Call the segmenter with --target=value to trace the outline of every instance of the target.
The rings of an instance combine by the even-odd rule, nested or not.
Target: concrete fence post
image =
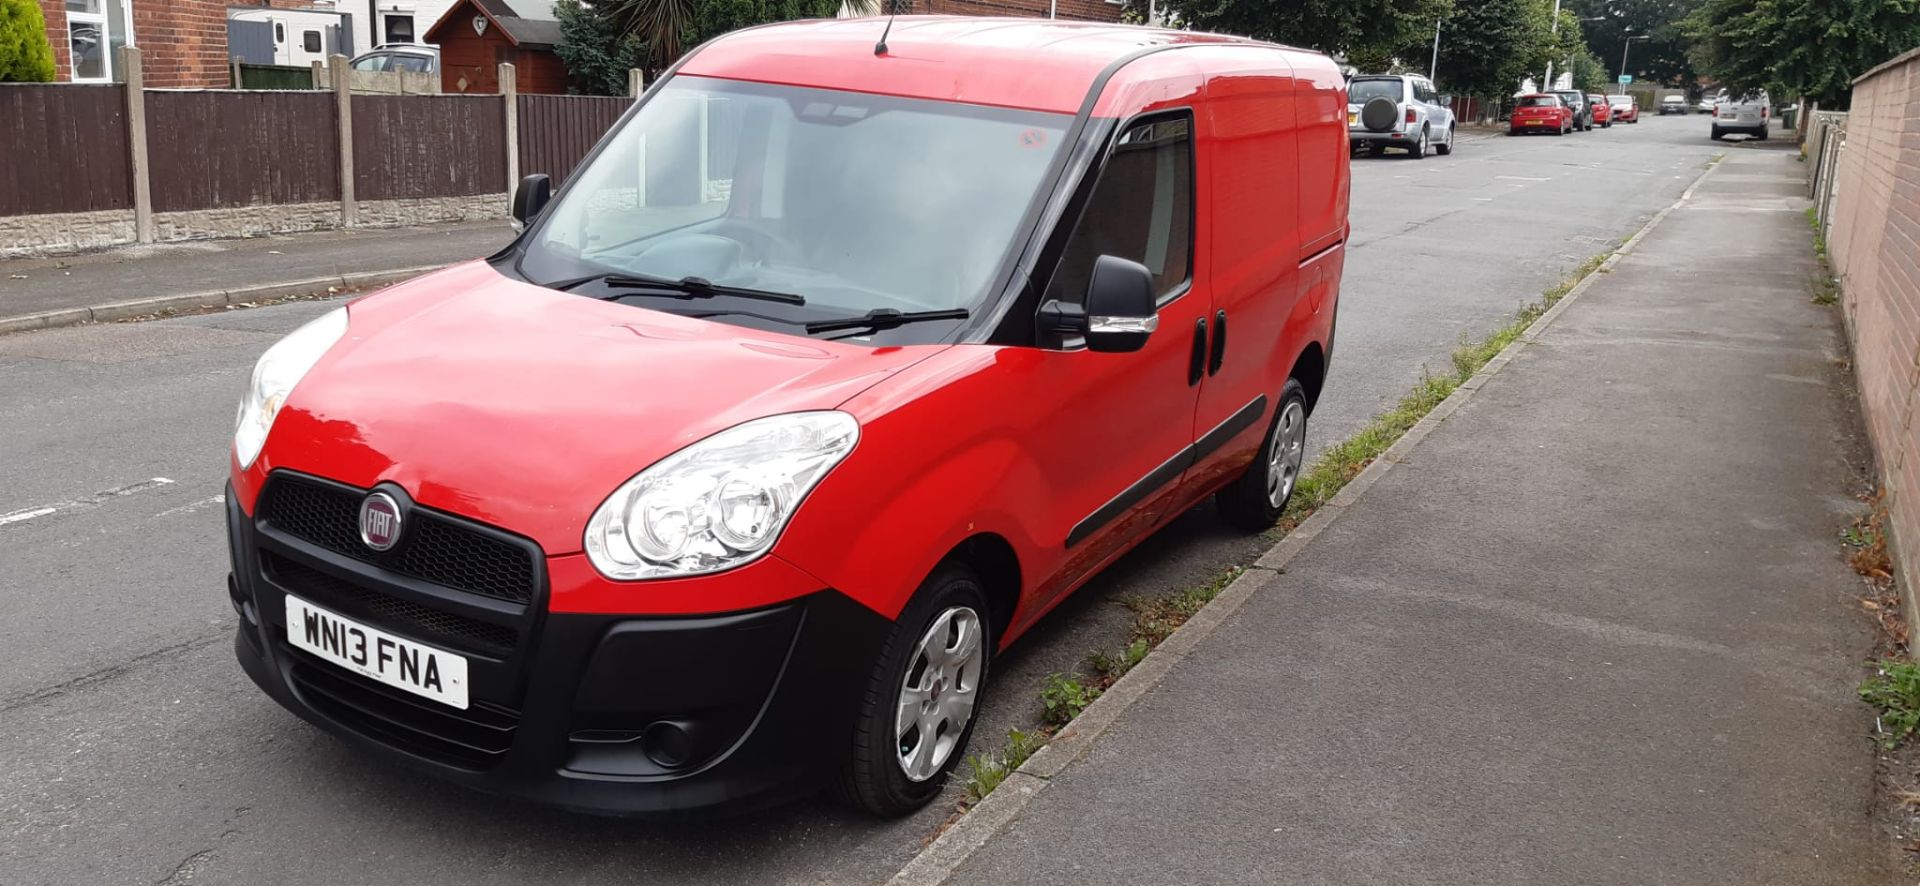
[[[520,161],[518,145],[517,76],[515,65],[501,62],[498,66],[497,78],[504,105],[506,168],[506,187],[510,205],[520,177]]]
[[[242,62],[240,58],[235,57],[230,59],[230,82],[231,88],[238,90],[243,89]]]
[[[313,90],[326,90],[331,88],[326,66],[324,62],[316,60],[311,63],[312,85]]]
[[[155,242],[155,229],[151,191],[151,174],[144,97],[144,81],[141,50],[133,45],[119,48],[119,65],[125,77],[126,123],[128,131],[130,171],[134,209],[136,241],[143,244]]]
[[[646,86],[645,70],[632,67],[629,71],[628,83],[629,97],[637,99],[644,93]]]
[[[330,57],[328,68],[336,102],[342,226],[353,227],[358,223],[357,201],[355,192],[354,143],[352,123],[351,76],[348,57],[337,54]]]

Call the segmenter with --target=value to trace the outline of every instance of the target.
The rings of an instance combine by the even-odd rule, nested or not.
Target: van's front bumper
[[[228,590],[240,618],[234,645],[240,664],[264,691],[295,714],[376,754],[468,787],[583,811],[650,816],[695,810],[740,811],[770,805],[816,790],[838,771],[850,746],[858,700],[892,622],[830,588],[754,611],[698,616],[653,616],[547,612],[542,594],[529,601],[523,621],[506,621],[518,638],[485,648],[460,644],[479,631],[450,626],[465,610],[457,591],[416,581],[319,546],[246,516],[229,492],[227,512],[233,567]],[[289,593],[365,624],[468,657],[471,700],[464,711],[388,688],[292,647],[285,638],[285,600]],[[459,520],[418,509],[433,519]]]

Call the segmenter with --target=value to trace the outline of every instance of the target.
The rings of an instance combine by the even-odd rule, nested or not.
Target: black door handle
[[[1207,320],[1199,317],[1196,321],[1189,370],[1189,386],[1197,385],[1203,377],[1207,356]]]
[[[1216,311],[1212,346],[1208,364],[1207,375],[1217,374],[1223,364],[1227,340],[1227,316],[1224,310]]]

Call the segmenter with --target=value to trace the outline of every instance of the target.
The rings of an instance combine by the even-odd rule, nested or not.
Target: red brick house
[[[114,68],[118,47],[131,43],[142,48],[145,81],[149,87],[225,87],[229,83],[227,23],[229,7],[255,6],[294,9],[327,9],[331,6],[306,0],[39,0],[56,60],[58,81],[105,82],[123,78]]]
[[[560,38],[559,24],[551,12],[551,3],[540,0],[461,0],[426,31],[425,40],[441,47],[442,93],[498,93],[497,64],[514,63],[518,92],[560,94],[568,92],[569,72],[552,49]]]

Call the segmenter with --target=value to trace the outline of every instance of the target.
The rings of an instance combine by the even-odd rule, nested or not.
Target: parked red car
[[[1529,94],[1518,97],[1510,119],[1509,135],[1539,132],[1550,132],[1555,135],[1564,135],[1574,127],[1574,114],[1556,94]]]
[[[1232,525],[1256,531],[1276,522],[1300,472],[1306,427],[1328,369],[1348,226],[1349,167],[1342,73],[1326,56],[1234,38],[1110,25],[905,17],[784,24],[735,32],[694,51],[649,91],[550,200],[544,175],[521,184],[514,212],[526,229],[508,250],[355,301],[297,330],[262,356],[240,408],[227,508],[239,661],[263,690],[298,715],[371,751],[464,785],[579,809],[632,814],[764,805],[833,783],[860,809],[899,815],[931,800],[964,752],[994,657],[1103,567],[1209,495]]]
[[[1604,95],[1596,94],[1587,94],[1586,98],[1589,105],[1593,110],[1593,125],[1603,128],[1610,128],[1613,121],[1613,113],[1611,104]]]
[[[1640,110],[1635,96],[1626,94],[1614,94],[1606,97],[1612,112],[1612,118],[1615,122],[1626,123],[1637,123],[1640,115]]]

